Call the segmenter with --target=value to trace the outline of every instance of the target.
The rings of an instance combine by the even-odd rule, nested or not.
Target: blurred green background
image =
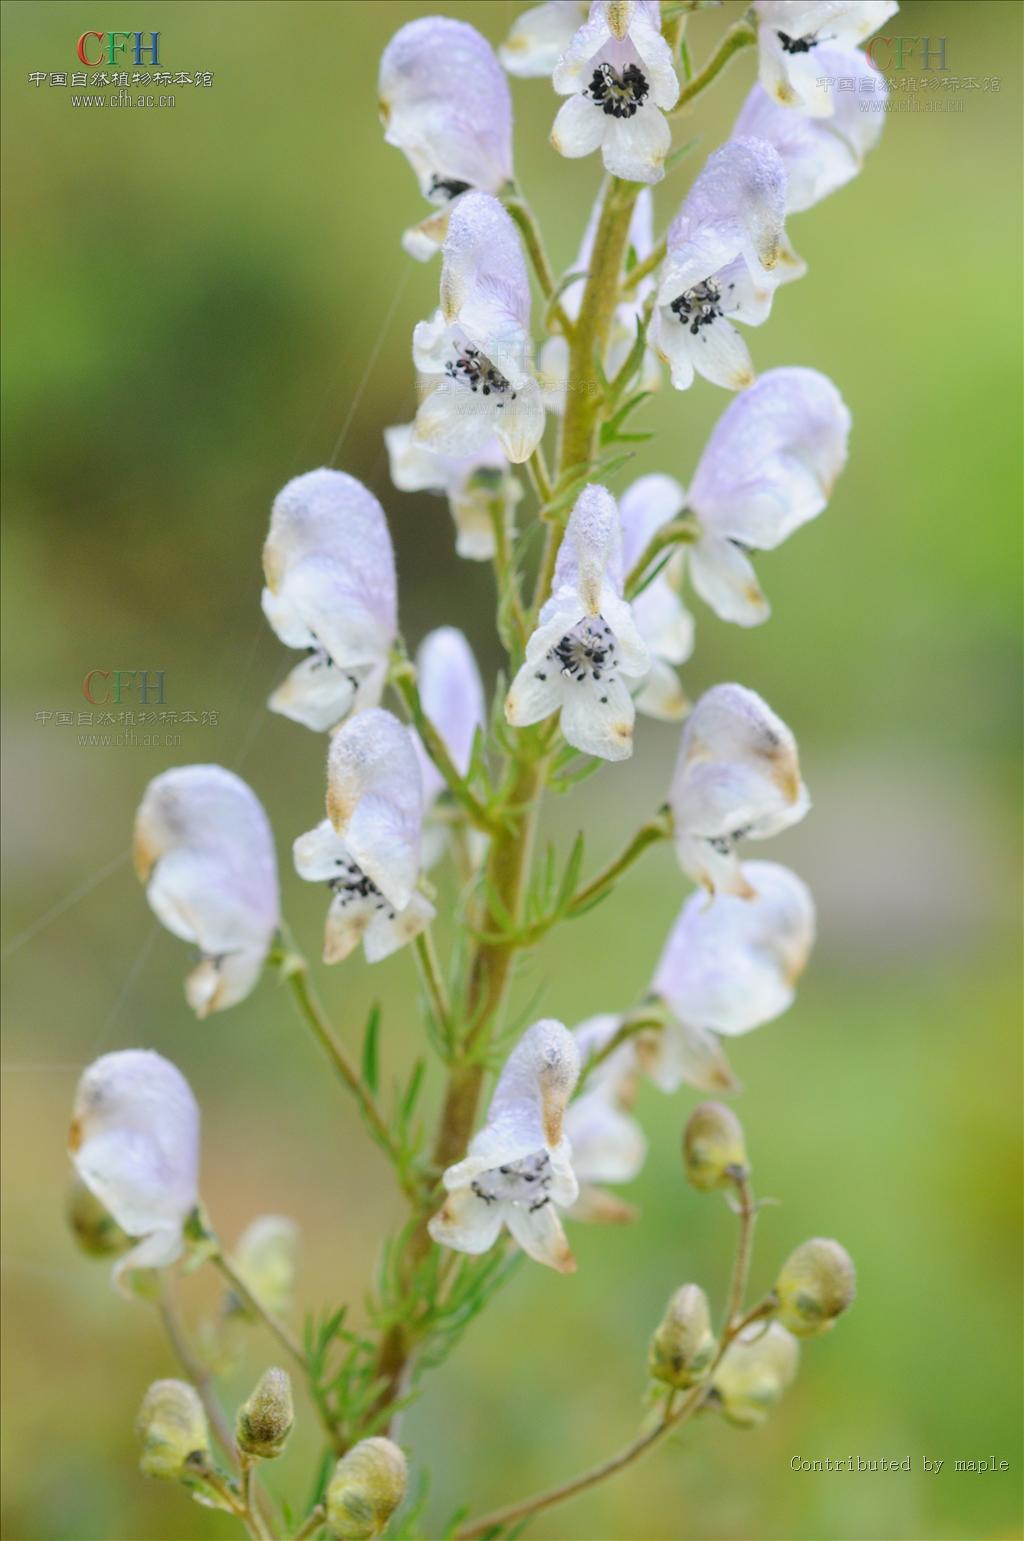
[[[66,1122],[77,1070],[102,1049],[155,1046],[184,1068],[204,1108],[204,1195],[226,1238],[266,1210],[291,1212],[304,1228],[303,1304],[360,1303],[381,1238],[398,1216],[387,1173],[284,997],[268,982],[240,1009],[197,1025],[181,997],[188,951],[156,927],[125,861],[132,814],[147,779],[170,762],[217,759],[249,778],[275,821],[288,917],[307,949],[317,952],[325,901],[290,871],[289,842],[321,815],[323,743],[261,705],[292,661],[260,619],[260,553],[271,497],[289,476],[332,459],[371,485],[387,507],[398,552],[403,627],[411,644],[441,621],[463,626],[490,676],[497,666],[489,571],[456,560],[444,504],[390,489],[381,429],[411,417],[410,327],[434,307],[438,269],[404,257],[398,233],[423,213],[409,166],[383,143],[375,109],[377,58],[395,28],[433,7],[408,3],[105,3],[7,4],[4,14],[6,972],[4,1086],[5,1535],[13,1541],[164,1541],[233,1535],[234,1524],[137,1475],[132,1420],[147,1382],[175,1370],[151,1310],[113,1295],[106,1266],[80,1258],[62,1224]],[[794,1010],[735,1047],[759,1189],[785,1200],[760,1226],[755,1288],[805,1235],[836,1234],[857,1258],[857,1307],[828,1340],[807,1346],[800,1380],[765,1430],[745,1435],[706,1419],[607,1487],[534,1523],[537,1538],[915,1538],[1008,1538],[1020,1534],[1018,777],[1020,7],[910,2],[886,31],[946,40],[952,74],[1001,79],[1000,91],[961,91],[962,112],[894,111],[861,179],[791,225],[810,270],[750,340],[756,366],[811,364],[835,378],[854,414],[850,463],[824,516],[758,565],[775,615],[753,633],[723,625],[701,607],[689,692],[734,677],[759,690],[796,730],[815,807],[807,822],[759,854],[790,862],[813,885],[821,940]],[[575,1279],[525,1267],[408,1413],[402,1440],[433,1472],[432,1519],[513,1499],[610,1453],[633,1434],[642,1405],[646,1341],[671,1290],[690,1277],[721,1293],[734,1237],[726,1207],[683,1186],[676,1148],[692,1092],[668,1100],[647,1087],[640,1102],[652,1153],[630,1196],[644,1212],[635,1231],[574,1228]],[[517,990],[568,1022],[629,1005],[643,989],[684,889],[669,853],[657,853],[603,905],[531,959]],[[179,88],[174,110],[74,111],[67,90],[29,85],[29,71],[71,70],[83,30],[161,30],[166,68],[214,71],[212,89]],[[515,82],[517,168],[559,268],[569,266],[601,175],[597,161],[561,162],[545,144],[556,102],[545,81]],[[87,670],[165,669],[169,707],[218,714],[218,723],[184,727],[179,748],[82,745],[76,729],[36,713],[80,710]],[[583,827],[596,865],[663,796],[677,733],[641,719],[634,762],[601,773],[554,813],[563,846]],[[354,1041],[373,999],[384,1005],[386,1071],[406,1065],[422,1040],[411,956],[369,970],[356,958],[319,981],[342,1032]],[[659,431],[634,464],[688,478],[727,396],[700,381],[684,396],[664,389],[639,425]],[[724,138],[753,74],[744,55],[682,130],[707,152]],[[303,1405],[298,1435],[268,1481],[302,1505],[316,1464],[313,1418]],[[800,1474],[791,1457],[912,1457],[913,1475]],[[446,4],[498,43],[519,7],[502,3]],[[700,160],[692,157],[656,191],[658,221],[670,218]],[[695,16],[690,35],[698,61],[739,6]],[[259,1334],[228,1393],[243,1395],[272,1352]],[[955,1474],[954,1459],[1009,1459],[1008,1474]],[[185,1286],[193,1317],[217,1299],[210,1280]],[[114,868],[68,908],[59,905],[112,863]]]

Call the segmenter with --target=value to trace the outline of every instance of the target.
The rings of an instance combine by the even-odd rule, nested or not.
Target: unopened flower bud
[[[692,1112],[685,1129],[683,1140],[683,1156],[686,1175],[691,1185],[702,1192],[724,1187],[750,1175],[742,1125],[732,1110],[721,1103],[710,1101],[699,1104]]]
[[[678,1289],[670,1300],[662,1320],[650,1343],[648,1361],[650,1373],[653,1377],[679,1389],[689,1387],[702,1378],[718,1346],[711,1331],[710,1313],[707,1298],[703,1290],[695,1284],[687,1284]]]
[[[828,1331],[834,1324],[836,1318],[852,1304],[856,1287],[855,1269],[849,1254],[836,1240],[815,1237],[799,1246],[784,1263],[775,1285],[775,1292],[779,1302],[777,1318],[790,1332],[799,1337],[812,1337]]]
[[[744,1329],[726,1351],[714,1374],[713,1383],[715,1402],[729,1421],[744,1428],[764,1423],[770,1409],[779,1399],[795,1377],[799,1359],[799,1347],[795,1339],[778,1323],[773,1322],[766,1328],[758,1321]]]
[[[295,1420],[290,1377],[282,1368],[271,1368],[265,1372],[247,1401],[239,1409],[236,1421],[236,1439],[239,1449],[247,1455],[267,1459],[280,1456]]]
[[[200,1468],[210,1461],[210,1438],[204,1410],[196,1390],[185,1381],[166,1379],[152,1383],[145,1395],[137,1418],[137,1430],[143,1444],[139,1468],[147,1475],[167,1480],[181,1479],[192,1469]]]
[[[375,1437],[358,1442],[336,1465],[326,1492],[327,1527],[336,1541],[370,1541],[381,1534],[392,1514],[404,1498],[407,1482],[407,1464],[403,1452],[390,1439]]]
[[[234,1261],[239,1274],[253,1295],[266,1310],[278,1315],[286,1315],[291,1307],[297,1270],[300,1233],[297,1224],[288,1217],[270,1214],[258,1217],[249,1224],[239,1239],[234,1251]],[[246,1309],[235,1295],[229,1294],[227,1307],[230,1314],[246,1314]]]
[[[69,1185],[65,1208],[66,1219],[78,1245],[86,1255],[101,1257],[116,1255],[126,1250],[132,1242],[107,1209],[79,1177],[74,1177]]]

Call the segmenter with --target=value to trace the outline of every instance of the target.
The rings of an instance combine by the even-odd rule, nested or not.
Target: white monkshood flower
[[[115,1283],[126,1270],[164,1267],[175,1261],[184,1251],[183,1225],[198,1203],[199,1109],[187,1081],[173,1064],[152,1051],[126,1050],[103,1055],[84,1070],[77,1087],[68,1142],[69,1153],[80,1178],[122,1228],[138,1245],[118,1260],[114,1272]]]
[[[754,137],[770,143],[777,150],[786,171],[786,214],[795,214],[811,208],[854,178],[861,170],[867,153],[876,146],[883,130],[888,89],[884,77],[860,51],[840,52],[824,47],[813,56],[818,79],[829,79],[835,111],[829,118],[812,118],[779,106],[759,83],[752,87],[733,128],[733,137]],[[853,83],[853,89],[838,90],[839,79]]]
[[[387,142],[403,151],[417,176],[423,196],[442,209],[405,233],[402,246],[414,257],[425,261],[439,249],[446,233],[451,206],[461,195],[474,188],[497,194],[512,178],[512,109],[508,83],[490,44],[472,25],[448,17],[428,16],[409,22],[396,33],[382,55],[378,86],[379,108]]]
[[[710,903],[703,894],[693,893],[684,905],[667,940],[652,983],[652,992],[663,1000],[673,1016],[643,1057],[644,1067],[663,1090],[672,1091],[684,1080],[705,1090],[734,1084],[717,1036],[740,1036],[780,1016],[793,1002],[796,984],[806,965],[815,936],[815,909],[807,884],[788,869],[775,863],[748,862],[743,869],[746,889],[753,898],[721,893]]]
[[[456,530],[456,553],[469,560],[491,561],[496,551],[495,518],[502,520],[510,528],[512,512],[522,495],[521,483],[510,473],[507,460],[496,438],[487,442],[479,452],[460,458],[435,453],[414,440],[414,424],[392,426],[384,430],[392,481],[399,490],[407,492],[428,491],[446,495]]]
[[[627,358],[636,340],[638,321],[642,314],[646,297],[653,285],[653,278],[648,277],[637,284],[630,298],[616,308],[610,329],[605,364],[608,377],[613,379]],[[570,343],[563,335],[548,337],[540,348],[539,369],[545,405],[559,415],[564,413],[569,384]],[[572,322],[578,318],[602,203],[599,198],[592,210],[576,260],[571,270],[582,275],[561,292],[561,305]],[[653,249],[653,201],[650,189],[644,187],[636,199],[630,225],[629,242],[638,262],[646,259]],[[638,385],[647,392],[657,389],[661,382],[661,371],[656,356],[646,349]]]
[[[176,767],[154,778],[148,785],[136,815],[133,840],[134,863],[153,912],[172,934],[199,947],[200,962],[185,980],[185,997],[200,1018],[238,1003],[248,995],[258,980],[280,918],[276,859],[271,829],[262,805],[245,782],[217,764]]]
[[[323,468],[292,479],[276,497],[262,557],[266,582],[262,597],[263,611],[282,643],[309,653],[268,700],[270,709],[318,731],[329,730],[353,712],[378,704],[387,673],[389,651],[397,630],[396,576],[393,550],[384,513],[375,496],[356,479],[340,471]]]
[[[501,204],[486,193],[471,192],[459,199],[452,212],[444,244],[439,309],[431,320],[416,324],[412,352],[425,394],[416,416],[413,441],[445,455],[463,457],[479,452],[495,434],[510,461],[518,464],[530,458],[544,432],[544,412],[539,385],[531,370],[530,290],[523,254],[516,228]]]
[[[689,571],[695,590],[721,619],[749,627],[768,619],[771,609],[759,585],[748,553],[773,549],[826,507],[834,482],[845,464],[851,417],[833,382],[812,369],[789,367],[770,371],[730,403],[709,438],[689,490],[688,508],[701,527],[699,538],[688,550]]]
[[[679,595],[684,558],[678,549],[660,573],[631,601],[637,627],[652,656],[651,671],[636,699],[637,710],[664,721],[678,720],[685,713],[688,703],[675,669],[692,655],[694,639],[694,621]],[[628,575],[654,533],[664,524],[677,518],[685,506],[685,491],[673,477],[655,473],[639,478],[625,491],[620,502],[624,571]]]
[[[580,1096],[569,1105],[564,1127],[571,1143],[573,1166],[581,1190],[568,1215],[574,1219],[607,1223],[624,1223],[636,1218],[634,1208],[606,1190],[603,1185],[628,1183],[640,1174],[648,1147],[642,1128],[631,1113],[636,1094],[639,1067],[633,1042],[625,1041],[593,1069]],[[581,1023],[573,1031],[582,1064],[606,1047],[621,1025],[621,1018],[605,1013]]]
[[[670,370],[674,387],[688,389],[696,371],[711,382],[732,390],[741,390],[755,378],[748,348],[731,321],[757,326],[767,318],[779,279],[778,267],[783,248],[786,171],[774,147],[760,139],[733,139],[713,153],[694,183],[668,233],[668,254],[661,272],[653,322],[653,341]]]
[[[416,655],[416,671],[419,696],[426,716],[440,735],[457,770],[463,777],[468,773],[476,731],[484,727],[486,710],[483,688],[473,651],[463,633],[456,628],[445,626],[430,632],[422,641]],[[429,869],[443,854],[449,828],[439,815],[430,816],[446,784],[415,730],[409,729],[421,772],[426,816],[423,841],[422,866]],[[470,839],[473,843],[479,832],[470,830]]]
[[[328,754],[327,819],[295,840],[293,850],[296,872],[307,881],[326,882],[333,894],[325,928],[324,963],[343,961],[362,939],[367,962],[378,962],[415,937],[433,918],[436,910],[416,889],[420,860],[423,795],[418,761],[410,732],[388,711],[376,707],[351,719],[333,737]]]
[[[527,1030],[507,1060],[492,1098],[485,1125],[471,1140],[466,1158],[446,1170],[442,1179],[448,1195],[442,1208],[429,1222],[430,1235],[440,1244],[475,1255],[491,1248],[505,1224],[518,1245],[533,1259],[568,1274],[576,1266],[555,1207],[569,1208],[578,1198],[578,1185],[571,1161],[571,1150],[564,1126],[567,1105],[579,1075],[580,1057],[575,1039],[560,1022],[545,1018]]]
[[[800,774],[796,742],[789,728],[756,693],[735,683],[715,686],[702,696],[684,726],[668,798],[674,821],[676,855],[684,872],[711,892],[750,896],[736,849],[741,838],[766,839],[804,818],[811,804]]]
[[[850,53],[899,9],[895,0],[809,0],[754,0],[753,9],[758,20],[759,78],[766,93],[782,105],[818,117],[830,116],[836,108],[838,93],[825,82],[828,71],[819,64],[816,50],[823,46]]]
[[[549,0],[522,13],[511,28],[505,41],[498,49],[498,56],[509,73],[520,78],[551,76],[561,56],[569,46],[576,32],[585,22],[590,10],[590,0]]]
[[[659,0],[593,0],[587,21],[579,28],[553,70],[554,91],[569,98],[557,113],[550,143],[563,155],[575,159],[601,149],[605,169],[612,175],[629,181],[655,183],[664,176],[664,161],[671,144],[671,130],[664,113],[675,105],[680,90],[670,46],[662,35]]]
[[[618,508],[605,487],[591,483],[579,494],[559,550],[550,597],[540,612],[539,624],[527,643],[525,661],[512,683],[505,704],[506,719],[514,727],[526,727],[560,710],[561,732],[568,743],[583,753],[610,760],[623,760],[632,754],[635,707],[626,681],[640,682],[649,672],[650,658],[629,605],[623,598],[622,545]]]

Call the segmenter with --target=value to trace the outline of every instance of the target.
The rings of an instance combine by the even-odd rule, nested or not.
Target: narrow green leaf
[[[378,1047],[380,1016],[380,1008],[375,1004],[371,1010],[364,1035],[362,1054],[362,1079],[372,1094],[376,1095],[379,1085],[379,1056]]]
[[[585,842],[583,833],[579,832],[574,842],[563,876],[555,906],[557,913],[562,914],[576,890],[584,856]]]

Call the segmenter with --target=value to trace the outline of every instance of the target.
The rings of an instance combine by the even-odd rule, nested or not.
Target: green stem
[[[453,761],[442,737],[424,711],[418,690],[414,665],[402,654],[398,654],[392,668],[391,681],[401,697],[429,756],[442,776],[448,788],[475,826],[486,832],[490,832],[491,824],[486,811],[469,789]]]
[[[648,256],[636,264],[624,278],[621,292],[624,297],[630,294],[640,283],[644,279],[661,265],[667,253],[667,238],[663,237],[656,244]]]
[[[556,292],[557,285],[554,273],[545,250],[539,226],[531,208],[525,200],[516,195],[504,198],[504,206],[522,234],[524,244],[545,300],[551,301]],[[560,303],[556,302],[549,310],[557,325],[557,329],[568,337],[572,331],[572,324]]]
[[[684,84],[676,104],[669,114],[670,117],[678,115],[718,77],[737,52],[757,42],[756,29],[743,19],[726,32],[720,40],[719,45],[700,71]]]
[[[233,1432],[215,1391],[212,1374],[193,1352],[177,1309],[169,1274],[163,1283],[157,1306],[168,1340],[185,1374],[198,1393],[211,1428],[226,1457],[233,1463],[238,1462]]]
[[[740,1231],[730,1285],[722,1337],[729,1333],[734,1336],[742,1321],[743,1305],[748,1281],[757,1209],[749,1181],[746,1177],[736,1178],[735,1185],[739,1203]]]
[[[292,1541],[306,1541],[315,1534],[315,1532],[323,1526],[326,1520],[326,1510],[324,1504],[318,1504],[310,1513],[299,1529],[293,1536]]]
[[[303,1348],[287,1326],[272,1312],[267,1309],[250,1289],[234,1266],[219,1248],[210,1255],[210,1260],[222,1274],[233,1292],[251,1314],[262,1320],[280,1345],[306,1375],[308,1368],[307,1359]]]
[[[436,1020],[446,1043],[452,1045],[455,1028],[451,1006],[434,946],[431,929],[427,928],[414,939],[414,949],[422,980],[427,991]]]

